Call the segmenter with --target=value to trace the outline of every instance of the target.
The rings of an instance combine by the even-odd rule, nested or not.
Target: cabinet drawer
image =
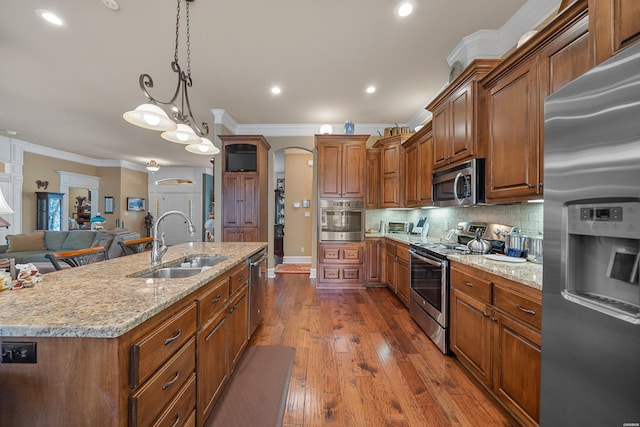
[[[343,256],[344,260],[354,261],[359,261],[361,258],[361,252],[360,248],[345,248],[343,252]]]
[[[210,288],[198,297],[198,324],[202,325],[209,319],[216,315],[223,310],[229,297],[229,288],[227,278],[221,278],[208,285]]]
[[[197,312],[195,302],[183,310],[170,318],[149,334],[136,343],[131,346],[131,376],[130,381],[133,389],[143,382],[166,360],[190,338],[195,334],[196,328],[196,318]]]
[[[185,382],[192,376],[195,371],[195,338],[192,337],[189,342],[182,347],[179,352],[175,355],[137,391],[130,398],[130,426],[147,426],[153,421],[167,404],[177,393]]]
[[[339,267],[322,267],[320,268],[321,274],[321,278],[327,280],[336,280],[340,279],[340,272],[341,268]]]
[[[484,303],[489,304],[491,303],[491,282],[455,269],[451,269],[451,286],[455,287],[457,290],[473,297]]]
[[[396,256],[397,246],[396,244],[391,242],[387,240],[385,243],[385,249],[387,254],[389,255]]]
[[[248,284],[248,268],[246,264],[241,265],[243,266],[238,267],[231,273],[230,286],[230,295],[233,295],[242,287]]]
[[[396,255],[398,259],[404,260],[408,263],[410,262],[409,249],[409,247],[404,245],[397,245]]]
[[[326,260],[338,260],[340,257],[340,253],[339,249],[335,248],[323,248],[322,251],[321,255],[321,259]]]
[[[185,425],[189,417],[194,411],[196,403],[196,375],[192,374],[190,378],[181,389],[160,417],[153,423],[153,427],[169,427]]]
[[[517,319],[529,324],[540,331],[541,327],[541,303],[517,294],[496,284],[494,287],[494,306],[498,309],[508,314]]]
[[[353,264],[362,264],[364,261],[364,244],[343,243],[345,244],[319,244],[318,249],[318,255],[319,263],[338,264],[338,263]]]

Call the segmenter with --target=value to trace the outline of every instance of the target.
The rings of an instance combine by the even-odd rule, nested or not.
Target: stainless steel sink
[[[146,273],[138,275],[132,276],[138,278],[162,278],[166,279],[177,278],[184,278],[193,276],[198,274],[203,271],[203,267],[175,268],[166,267]]]
[[[228,259],[230,256],[214,254],[212,255],[203,255],[197,256],[193,258],[188,259],[179,261],[168,265],[168,267],[180,267],[182,263],[190,262],[191,268],[195,267],[199,268],[206,267],[211,267],[216,265]]]

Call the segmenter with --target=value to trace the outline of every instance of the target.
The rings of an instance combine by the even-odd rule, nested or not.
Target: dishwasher
[[[251,337],[262,320],[265,296],[265,289],[267,277],[267,257],[266,250],[262,250],[250,257],[247,261],[249,265],[249,325],[248,336]]]

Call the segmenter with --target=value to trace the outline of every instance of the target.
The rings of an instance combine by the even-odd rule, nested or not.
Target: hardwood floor
[[[306,275],[285,274],[269,280],[266,293],[265,318],[251,340],[250,345],[286,345],[295,347],[296,354],[283,423],[284,427],[303,426],[411,426],[518,426],[516,422],[473,381],[453,357],[443,356],[412,320],[403,304],[385,288],[373,288],[362,290],[317,290]]]

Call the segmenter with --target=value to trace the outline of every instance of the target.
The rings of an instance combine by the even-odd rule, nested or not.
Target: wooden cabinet
[[[380,188],[380,208],[388,208],[401,207],[404,201],[404,150],[403,143],[408,140],[411,134],[400,134],[389,137],[380,139],[374,144],[374,148],[380,148],[380,176],[379,180]]]
[[[37,230],[47,230],[58,231],[62,230],[63,224],[63,199],[64,193],[40,192],[36,192],[37,200],[37,205],[36,210],[37,214],[36,227]]]
[[[416,140],[411,138],[405,143],[404,150],[404,178],[403,176],[404,192],[403,207],[419,207],[418,188],[418,174],[419,148]]]
[[[498,64],[500,60],[490,60],[476,59],[434,99],[425,107],[434,114],[432,119],[433,133],[433,165],[434,169],[446,167],[451,164],[475,157],[484,157],[485,153],[484,143],[484,118],[482,108],[479,108],[484,98],[484,89],[478,84],[479,80]]]
[[[590,27],[589,32],[593,34],[594,38],[595,52],[595,62],[598,64],[608,59],[621,50],[639,41],[640,39],[640,3],[636,0],[589,0]]]
[[[408,307],[410,299],[410,281],[409,258],[409,246],[405,244],[386,239],[385,246],[386,259],[385,266],[385,278],[387,285],[391,291],[395,293],[402,302]]]
[[[589,51],[588,17],[585,0],[573,5],[543,29],[530,41],[511,55],[481,80],[481,84],[486,90],[486,109],[487,145],[486,202],[508,202],[539,198],[543,195],[544,98],[588,70],[593,64]]]
[[[318,152],[318,194],[320,198],[341,198],[364,199],[366,190],[365,178],[366,142],[370,136],[366,135],[316,135],[315,139]]]
[[[270,146],[265,138],[260,135],[219,135],[223,145],[222,150],[222,240],[230,242],[244,242],[267,241],[268,225],[267,218],[268,192],[268,161],[267,154]],[[244,168],[248,171],[242,170],[246,162],[251,162],[251,166]]]
[[[230,302],[227,314],[228,330],[228,373],[231,374],[238,362],[241,355],[248,343],[248,317],[249,313],[248,302],[248,286],[245,284],[237,293]]]
[[[541,292],[534,289],[452,261],[451,270],[451,350],[465,367],[524,425],[535,426],[539,423],[540,364],[541,340]]]
[[[380,206],[380,148],[371,148],[366,150],[366,183],[365,206],[366,209],[378,209]]]
[[[384,263],[385,259],[384,254],[384,238],[368,238],[365,239],[365,284],[369,287],[382,286],[384,277]]]
[[[404,199],[402,207],[417,207],[432,205],[432,183],[433,161],[433,140],[432,123],[430,121],[408,139],[404,144]]]
[[[317,288],[360,288],[364,286],[364,242],[347,242],[343,243],[318,243],[318,269]]]

